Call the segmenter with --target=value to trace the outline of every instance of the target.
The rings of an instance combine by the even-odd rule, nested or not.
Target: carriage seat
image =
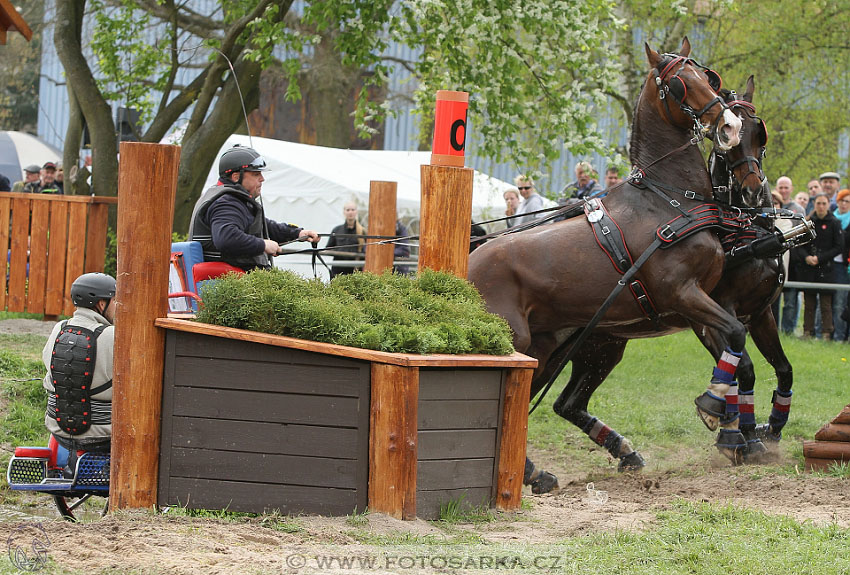
[[[194,264],[192,272],[194,280],[195,293],[199,293],[199,284],[203,281],[212,280],[231,272],[241,275],[245,273],[244,270],[223,262],[201,262]]]

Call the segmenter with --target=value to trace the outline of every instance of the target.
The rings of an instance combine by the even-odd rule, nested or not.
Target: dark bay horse
[[[739,144],[740,119],[729,110],[718,95],[719,77],[689,59],[690,45],[686,38],[679,55],[659,54],[646,46],[650,70],[636,107],[631,142],[633,164],[642,171],[639,181],[633,179],[605,198],[603,210],[612,231],[621,233],[628,252],[640,256],[628,272],[632,294],[621,292],[613,300],[605,296],[626,277],[602,248],[584,218],[575,218],[490,241],[471,255],[469,277],[485,298],[489,310],[506,318],[513,330],[516,349],[540,360],[532,385],[533,396],[561,369],[560,361],[571,349],[580,330],[609,299],[607,311],[583,346],[594,353],[578,353],[573,359],[573,376],[568,387],[581,388],[603,380],[620,359],[628,337],[655,337],[664,333],[651,328],[636,334],[634,328],[645,320],[645,303],[648,299],[659,318],[682,316],[690,323],[704,325],[722,334],[729,348],[722,353],[717,368],[725,379],[734,378],[735,367],[744,347],[746,332],[742,323],[709,296],[723,275],[724,253],[718,237],[708,228],[696,229],[669,249],[652,251],[664,237],[677,235],[667,224],[675,220],[693,222],[693,212],[712,196],[712,184],[695,136],[710,131],[718,149],[728,150]],[[620,459],[621,468],[638,467],[644,462],[628,441],[586,412],[586,406],[565,405],[561,397],[555,410],[580,427]],[[551,488],[537,472],[537,493]]]

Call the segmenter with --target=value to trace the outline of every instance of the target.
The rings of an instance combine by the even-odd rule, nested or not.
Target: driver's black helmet
[[[267,171],[266,163],[262,156],[252,148],[242,146],[238,144],[232,148],[223,153],[219,161],[219,177],[225,179],[230,177],[230,175],[236,172],[253,171],[258,172]]]
[[[98,301],[102,299],[110,300],[115,296],[116,290],[116,280],[110,275],[103,273],[88,273],[78,277],[73,283],[71,287],[71,298],[74,305],[82,308],[94,309]]]

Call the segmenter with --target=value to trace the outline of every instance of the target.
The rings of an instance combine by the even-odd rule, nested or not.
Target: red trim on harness
[[[659,78],[663,80],[672,67],[684,60],[688,60],[684,57],[678,56],[671,61],[663,70],[659,75]]]

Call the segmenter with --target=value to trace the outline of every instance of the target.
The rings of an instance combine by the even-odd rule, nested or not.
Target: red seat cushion
[[[46,447],[15,447],[15,457],[21,457],[40,458],[49,459],[52,454],[51,448]]]

